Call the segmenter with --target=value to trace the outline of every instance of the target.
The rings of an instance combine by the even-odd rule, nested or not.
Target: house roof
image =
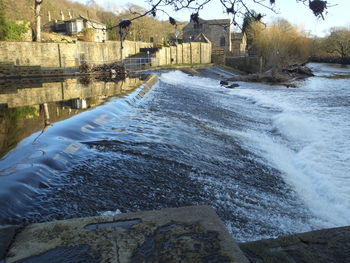
[[[211,41],[202,33],[198,34],[194,39],[194,41],[209,43],[211,43]]]
[[[205,19],[206,23],[211,24],[230,24],[231,22],[231,20],[229,19],[214,19],[212,20],[206,20]]]
[[[231,24],[231,20],[229,19],[217,19],[207,20],[200,18],[198,18],[200,24],[216,25],[229,26]],[[195,22],[191,21],[184,27],[184,29],[187,28]]]
[[[66,22],[71,22],[79,20],[84,20],[95,23],[102,25],[106,25],[105,24],[95,20],[85,17],[80,15],[80,16],[67,20],[63,21]]]

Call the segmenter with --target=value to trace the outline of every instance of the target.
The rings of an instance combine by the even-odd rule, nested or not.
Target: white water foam
[[[109,211],[99,212],[98,214],[102,216],[114,216],[118,215],[122,213],[119,209],[114,210],[116,211]]]
[[[245,90],[239,90],[232,96],[242,96],[254,101],[257,106],[277,109],[279,113],[272,113],[270,117],[271,121],[271,128],[277,130],[280,135],[272,134],[268,131],[254,130],[249,130],[242,132],[238,132],[240,137],[245,137],[242,141],[247,147],[262,156],[274,167],[281,171],[286,182],[291,185],[311,211],[320,222],[323,227],[350,225],[350,130],[345,121],[349,112],[349,107],[327,107],[308,102],[320,95],[311,91],[309,95],[306,86],[294,94],[292,93],[287,94],[278,89],[274,90],[253,89]],[[320,91],[328,88],[323,79],[323,87],[319,87]],[[320,85],[319,79],[314,80]],[[313,85],[311,80],[309,84]]]
[[[334,80],[315,77],[301,83],[299,89],[287,89],[281,86],[273,87],[250,83],[241,83],[241,87],[225,92],[236,103],[243,100],[246,104],[241,106],[246,110],[247,104],[251,104],[251,111],[241,111],[242,114],[248,114],[259,122],[261,117],[270,121],[269,129],[263,126],[253,123],[249,129],[243,130],[233,130],[213,124],[211,128],[215,129],[239,140],[246,149],[264,158],[269,165],[279,170],[285,182],[291,186],[313,214],[313,228],[342,226],[350,224],[350,129],[347,125],[350,121],[350,108],[337,101],[336,96],[349,95],[349,80]],[[221,88],[215,80],[189,76],[182,72],[176,71],[162,74],[160,79],[168,84],[188,86],[196,88],[215,89]],[[322,71],[332,74],[328,68]],[[333,99],[334,103],[328,105],[328,101]],[[207,121],[202,121],[211,126]]]
[[[177,70],[178,71],[172,71],[165,73],[161,74],[160,78],[163,82],[174,85],[179,85],[186,86],[190,85],[192,89],[193,88],[197,87],[198,88],[216,88],[220,87],[219,83],[218,81],[211,78],[206,78],[195,76],[191,76],[181,71]]]

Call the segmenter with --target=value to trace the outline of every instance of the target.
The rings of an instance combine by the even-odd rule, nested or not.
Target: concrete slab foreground
[[[33,263],[48,262],[52,263],[103,262],[184,262],[249,262],[232,238],[213,209],[207,206],[175,208],[153,211],[121,214],[114,216],[101,216],[58,221],[29,225],[16,234],[15,238],[6,254],[6,263]]]
[[[290,235],[273,239],[268,239],[238,244],[242,250],[251,262],[265,262],[278,263],[282,262],[289,263],[293,263],[297,262],[304,263],[333,263],[350,262],[350,227],[341,227],[337,228],[325,229],[320,230],[297,234]]]

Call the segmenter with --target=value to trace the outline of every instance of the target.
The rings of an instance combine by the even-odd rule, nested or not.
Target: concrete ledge
[[[5,259],[7,253],[9,249],[12,242],[13,242],[16,235],[16,231],[20,228],[17,226],[2,226],[4,227],[0,227],[0,262],[2,263]]]
[[[210,262],[248,262],[225,228],[223,224],[212,208],[207,206],[198,206],[196,207],[186,207],[144,212],[121,214],[114,216],[102,216],[59,221],[29,225],[16,235],[7,254],[6,262],[10,263],[14,262],[23,263],[34,262],[38,263],[43,262],[59,263],[72,262]]]
[[[342,227],[338,228],[326,229],[281,237],[274,239],[269,239],[239,244],[240,247],[251,262],[266,262],[277,263],[281,262],[290,263],[300,262],[311,263],[332,263],[349,262],[350,256],[350,227]]]
[[[157,81],[158,79],[156,74],[150,74],[147,78],[145,82],[144,81],[144,85],[148,87],[149,88],[153,87],[153,86]]]

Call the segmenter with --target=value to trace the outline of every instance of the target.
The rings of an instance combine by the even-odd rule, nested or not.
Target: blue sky
[[[328,0],[329,4],[335,5],[328,9],[328,13],[325,18],[325,21],[315,18],[310,10],[302,4],[296,4],[296,0],[276,0],[276,6],[280,13],[281,14],[276,14],[265,9],[253,7],[257,11],[266,14],[264,21],[266,22],[270,22],[279,17],[285,18],[293,24],[300,26],[312,34],[321,36],[326,35],[330,27],[350,26],[350,18],[349,14],[350,10],[350,0]],[[200,16],[204,19],[209,19],[228,18],[230,17],[223,13],[223,9],[218,0],[212,0],[204,10],[200,12]],[[124,6],[130,3],[136,4],[142,6],[147,7],[147,0],[95,0],[98,4],[108,6],[109,2],[119,6]],[[176,13],[168,9],[167,11],[176,19],[185,21],[189,19],[190,11],[183,11]],[[86,3],[86,0],[73,0],[82,3]],[[160,17],[164,19],[166,17]],[[251,0],[247,0],[251,2]]]

